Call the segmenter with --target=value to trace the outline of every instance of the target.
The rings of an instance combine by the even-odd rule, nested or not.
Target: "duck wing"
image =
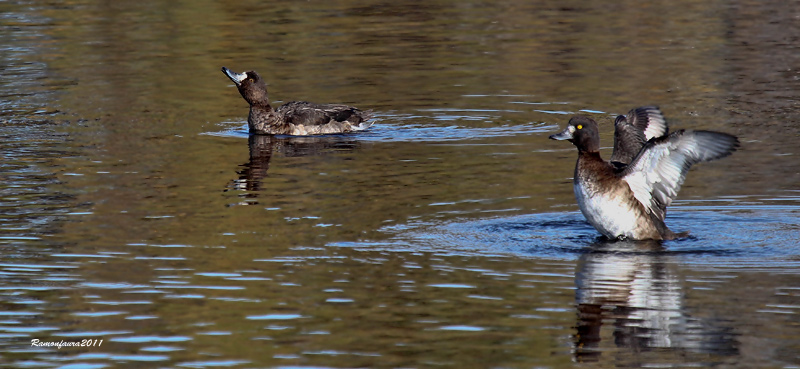
[[[610,161],[618,168],[628,165],[650,139],[661,137],[667,135],[668,131],[668,127],[663,115],[657,106],[643,106],[631,110],[626,116],[620,115],[615,120],[614,148]]]
[[[369,115],[354,107],[345,105],[331,104],[318,104],[302,101],[293,101],[280,106],[277,110],[284,118],[284,122],[299,125],[309,126],[320,125],[324,125],[333,122],[347,122],[356,125],[370,118]]]
[[[708,131],[692,131],[680,130],[666,136],[650,140],[628,166],[620,171],[618,175],[628,184],[637,200],[644,206],[649,213],[663,221],[666,213],[666,209],[676,197],[690,167],[696,163],[718,159],[729,155],[739,147],[739,140],[734,136],[724,133]]]

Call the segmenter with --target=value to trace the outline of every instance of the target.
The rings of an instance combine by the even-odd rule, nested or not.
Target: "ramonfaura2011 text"
[[[79,341],[44,341],[37,339],[31,339],[31,346],[42,347],[57,347],[59,350],[63,347],[98,347],[102,345],[104,339],[83,339]]]

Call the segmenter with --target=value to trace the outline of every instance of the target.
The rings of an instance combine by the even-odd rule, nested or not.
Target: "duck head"
[[[254,71],[248,71],[241,73],[237,73],[225,67],[222,67],[222,71],[227,77],[233,81],[243,98],[251,105],[269,105],[269,101],[266,84],[259,74]]]
[[[573,143],[580,151],[587,152],[598,152],[600,144],[599,132],[597,123],[592,119],[588,117],[580,115],[576,115],[571,118],[567,126],[562,132],[549,136],[550,139],[557,140],[566,140]]]

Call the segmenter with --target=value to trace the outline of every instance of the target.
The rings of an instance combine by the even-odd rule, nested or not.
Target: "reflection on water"
[[[0,353],[4,364],[18,367],[98,368],[103,367],[523,367],[572,368],[576,361],[595,361],[595,366],[678,367],[682,366],[789,367],[800,361],[797,318],[800,313],[798,193],[798,97],[797,6],[792,2],[597,2],[565,5],[563,1],[392,2],[381,0],[322,2],[275,1],[235,3],[226,0],[109,2],[20,0],[0,2],[0,248]],[[694,127],[734,133],[743,139],[742,155],[707,165],[690,176],[668,218],[670,227],[693,234],[689,239],[664,243],[661,249],[597,245],[597,232],[578,214],[570,187],[575,151],[547,141],[547,135],[578,111],[600,121],[603,146],[611,146],[613,116],[643,104],[660,104],[675,128]],[[370,131],[312,139],[249,137],[243,129],[242,100],[219,75],[220,64],[263,71],[278,99],[342,102],[375,109],[379,119]],[[30,340],[99,339],[102,347],[62,348],[31,347]]]
[[[578,314],[575,355],[579,362],[600,361],[604,351],[613,346],[624,349],[622,353],[609,353],[619,363],[627,361],[627,366],[639,367],[634,355],[644,350],[665,349],[683,350],[718,355],[734,355],[738,353],[735,334],[729,322],[717,322],[713,319],[693,318],[684,302],[685,286],[675,269],[678,264],[674,255],[669,253],[661,242],[645,242],[620,241],[593,244],[588,252],[579,257],[576,279],[576,299]],[[611,326],[611,332],[604,331],[603,326]]]
[[[236,173],[240,176],[227,187],[230,189],[248,191],[260,191],[262,187],[261,184],[262,179],[266,177],[273,154],[273,149],[275,145],[275,140],[272,136],[256,135],[252,135],[248,138],[249,156],[249,161],[241,165],[242,169]]]
[[[799,264],[796,256],[800,239],[797,215],[800,207],[773,205],[763,207],[719,204],[692,211],[674,211],[667,218],[677,229],[691,228],[691,237],[667,242],[629,241],[605,242],[578,212],[542,214],[508,217],[494,215],[474,221],[423,222],[411,225],[386,227],[385,231],[393,235],[388,242],[375,244],[342,243],[336,245],[350,247],[365,247],[424,252],[477,253],[493,255],[512,254],[518,256],[552,260],[576,260],[574,297],[577,316],[574,337],[574,359],[579,362],[612,362],[621,367],[659,366],[668,363],[703,366],[732,360],[742,354],[741,346],[751,345],[746,335],[759,325],[750,327],[734,315],[722,313],[732,308],[726,300],[737,297],[738,283],[733,279],[742,268],[764,269],[792,276],[784,281],[790,284]],[[714,268],[707,277],[687,277],[687,265],[703,269]],[[728,295],[720,296],[717,290],[722,283],[731,285]],[[766,233],[772,238],[768,241],[759,237]],[[735,271],[731,276],[722,270]],[[681,204],[675,210],[689,207]],[[783,295],[783,289],[772,291]]]
[[[257,199],[260,191],[268,190],[268,186],[263,183],[272,159],[276,154],[280,157],[292,157],[324,155],[332,151],[349,151],[355,149],[361,144],[350,135],[313,136],[307,137],[275,136],[265,135],[249,135],[248,139],[249,155],[249,161],[241,165],[242,169],[237,172],[239,178],[231,181],[227,187],[230,190],[247,191],[239,196],[246,199],[237,205],[258,205]]]
[[[800,206],[770,202],[760,206],[747,206],[735,201],[716,201],[714,206],[688,206],[685,201],[678,201],[666,219],[676,229],[689,232],[689,237],[663,243],[663,255],[684,258],[680,263],[720,268],[761,267],[776,270],[791,270],[799,265],[794,257],[800,250],[800,218]],[[469,252],[489,252],[526,254],[538,257],[573,260],[589,250],[602,251],[595,243],[605,239],[591,227],[579,212],[543,213],[515,216],[502,214],[510,211],[483,212],[483,217],[475,220],[433,220],[386,226],[381,230],[393,236],[386,241],[393,247],[408,246],[418,250],[459,250]],[[616,249],[610,249],[607,255],[615,255],[616,251],[625,251],[623,247],[627,243],[619,243]],[[445,208],[435,214],[442,219],[454,212]],[[448,204],[436,204],[435,208],[444,207]],[[644,248],[645,244],[633,244]]]

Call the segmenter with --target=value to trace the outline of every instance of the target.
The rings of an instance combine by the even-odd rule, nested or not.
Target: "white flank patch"
[[[638,220],[634,211],[625,203],[612,195],[605,194],[588,191],[585,184],[580,183],[574,185],[574,190],[579,207],[584,216],[591,225],[601,233],[610,238],[615,238],[619,236],[636,237],[634,233],[638,224]]]
[[[352,125],[353,131],[360,131],[365,130],[371,127],[375,122],[374,120],[370,122],[363,122],[356,126],[357,125]]]

